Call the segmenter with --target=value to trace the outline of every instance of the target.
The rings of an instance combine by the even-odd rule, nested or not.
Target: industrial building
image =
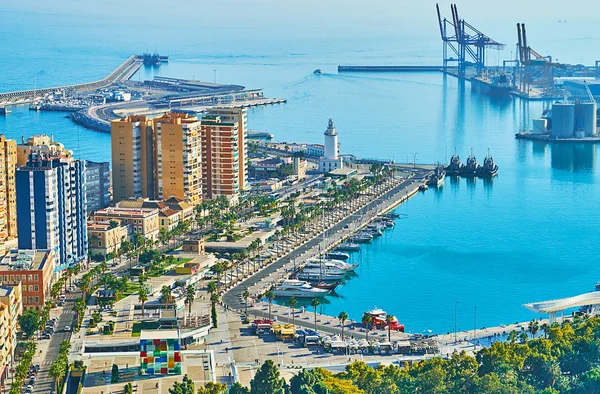
[[[18,244],[19,249],[33,250],[40,249],[50,249],[54,251],[56,260],[55,269],[58,272],[78,263],[87,261],[87,240],[85,178],[85,166],[84,162],[60,153],[32,153],[27,164],[16,170]]]
[[[6,139],[4,135],[0,135],[0,254],[5,248],[5,241],[13,239],[17,236],[16,205],[16,190],[15,175],[17,156],[16,141]]]

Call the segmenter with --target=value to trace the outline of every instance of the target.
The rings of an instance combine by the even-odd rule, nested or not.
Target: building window
[[[35,296],[35,302],[38,303],[39,303],[39,296]]]
[[[39,276],[40,275],[36,274],[34,276],[34,281],[37,281],[35,282],[39,281]]]
[[[4,281],[7,282],[8,282],[8,275],[4,275]]]
[[[22,282],[26,282],[26,275],[21,275],[21,280]]]
[[[29,292],[33,292],[33,285],[28,285],[28,290]]]
[[[13,282],[15,281],[14,276],[15,275],[10,275],[10,281]]]
[[[34,299],[33,296],[29,296],[29,304],[32,304]]]
[[[31,282],[33,281],[33,275],[29,274],[28,277],[28,281]]]
[[[39,291],[39,286],[38,285],[34,285],[34,291],[37,292]]]

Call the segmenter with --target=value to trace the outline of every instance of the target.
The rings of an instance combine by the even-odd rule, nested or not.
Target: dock
[[[600,143],[600,136],[589,137],[575,138],[553,138],[549,133],[543,134],[535,134],[530,131],[525,132],[520,132],[515,134],[516,139],[542,142],[551,143],[589,143],[593,144]]]
[[[51,94],[59,90],[69,91],[73,93],[87,91],[96,90],[108,87],[114,83],[118,83],[130,79],[141,66],[144,62],[136,56],[131,56],[124,62],[106,77],[100,80],[86,83],[37,89],[26,90],[3,93],[0,93],[0,103],[10,104],[18,102],[20,104],[35,100],[35,96],[43,96],[46,94]]]
[[[421,66],[417,65],[401,65],[379,66],[347,66],[339,65],[338,68],[338,72],[444,72],[444,67],[440,65],[425,65]]]

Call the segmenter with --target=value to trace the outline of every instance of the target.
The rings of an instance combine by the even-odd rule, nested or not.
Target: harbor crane
[[[559,63],[552,63],[552,56],[543,56],[531,48],[528,44],[525,25],[524,23],[517,23],[517,29],[518,37],[517,50],[520,68],[519,90],[528,96],[530,90],[530,86],[535,80],[546,90],[550,89],[554,86],[553,73],[553,68],[561,66]]]
[[[437,13],[441,37],[443,42],[443,71],[447,71],[448,63],[453,62],[457,63],[459,77],[465,77],[467,67],[475,65],[477,75],[481,75],[485,71],[486,52],[486,48],[493,48],[499,50],[504,49],[505,45],[498,42],[490,38],[467,22],[459,17],[456,4],[451,4],[452,20],[449,20],[441,15],[439,4],[436,4]]]

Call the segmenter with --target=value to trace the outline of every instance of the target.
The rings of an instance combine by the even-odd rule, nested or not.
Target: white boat
[[[355,269],[357,265],[349,264],[339,260],[329,259],[309,259],[304,267],[309,268],[324,268],[322,269],[331,268],[337,268],[346,271],[351,271]]]
[[[336,250],[341,251],[360,251],[360,245],[356,244],[357,243],[346,242],[337,247]]]
[[[344,275],[336,274],[328,274],[316,272],[302,272],[297,275],[298,279],[310,281],[314,282],[323,281],[340,281],[344,279]]]
[[[330,292],[326,289],[316,288],[312,286],[307,282],[300,280],[288,279],[283,282],[275,288],[274,292],[275,296],[280,297],[295,297],[310,298],[323,296]]]
[[[332,274],[339,275],[345,275],[348,271],[343,270],[335,267],[308,267],[303,270],[303,272],[314,273]]]
[[[325,257],[329,259],[340,260],[348,260],[350,256],[348,253],[340,252],[333,251],[326,254]]]

